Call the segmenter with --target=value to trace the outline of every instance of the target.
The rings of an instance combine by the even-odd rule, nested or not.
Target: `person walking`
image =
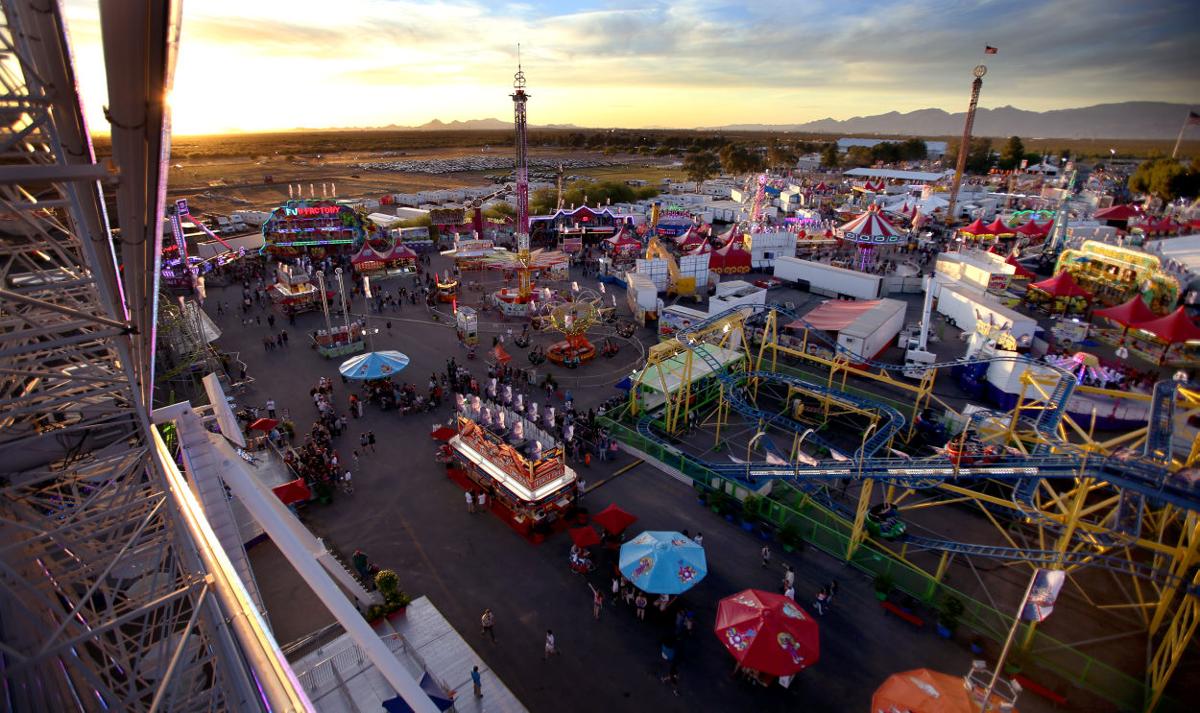
[[[635,599],[636,615],[639,620],[645,620],[645,612],[648,602],[644,592],[639,590]]]
[[[375,444],[376,446],[376,437],[373,431],[367,431],[368,444],[372,453],[376,452]]]
[[[268,398],[265,405],[268,413],[269,418],[274,419],[276,418],[276,403],[274,399]]]
[[[560,654],[556,647],[556,640],[552,630],[548,629],[547,628],[544,643],[544,653],[543,660],[547,661],[551,655]]]
[[[475,498],[473,493],[468,489],[465,493],[465,499],[467,507],[468,513],[472,514],[476,511]]]
[[[771,556],[771,552],[768,545],[764,545],[761,550],[761,568],[768,568]]]
[[[785,571],[783,583],[785,591],[788,587],[793,587],[794,583],[794,572],[789,564],[784,564]]]
[[[480,490],[477,496],[477,510],[481,512],[487,512],[487,492],[483,490]]]
[[[703,546],[703,537],[702,533],[698,531],[693,539],[694,542],[699,546]]]
[[[604,599],[602,594],[596,587],[589,583],[589,587],[593,594],[592,602],[593,604],[593,618],[598,621],[600,616],[600,612],[602,608]]]
[[[494,632],[494,615],[491,609],[487,608],[483,612],[480,619],[481,627],[481,636],[489,636],[492,642],[495,643],[496,639]]]
[[[825,609],[828,599],[827,589],[824,587],[817,593],[814,604],[814,609],[817,611],[818,615],[825,616]]]
[[[353,494],[354,490],[352,480],[352,473],[350,469],[347,469],[342,477],[343,489],[346,494]]]
[[[365,432],[360,435],[360,446],[364,455],[365,455],[367,451],[368,441],[368,437]]]
[[[795,591],[793,586],[789,586],[784,589],[783,595],[789,599],[795,601]]]
[[[473,667],[471,674],[470,674],[473,686],[474,696],[477,698],[482,698],[483,694],[481,690],[481,676],[477,665]]]
[[[353,469],[357,472],[361,472],[361,462],[359,450],[355,449],[352,453]]]

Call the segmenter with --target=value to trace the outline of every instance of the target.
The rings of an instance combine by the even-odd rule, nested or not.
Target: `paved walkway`
[[[633,460],[628,456],[579,470],[593,487],[586,500],[594,513],[613,501],[641,518],[631,530],[668,529],[704,533],[710,572],[683,601],[696,615],[697,629],[679,644],[680,697],[660,682],[659,642],[673,627],[673,620],[638,620],[625,608],[607,603],[598,623],[591,618],[591,594],[584,580],[567,569],[569,538],[558,536],[539,546],[529,545],[493,516],[466,513],[461,490],[434,461],[430,427],[450,412],[403,417],[369,409],[338,445],[345,459],[362,431],[373,430],[379,439],[378,452],[365,455],[353,496],[338,495],[331,506],[311,506],[304,516],[315,532],[347,552],[359,547],[381,566],[396,569],[407,592],[430,597],[450,623],[471,642],[478,633],[478,615],[487,606],[496,612],[497,643],[481,642],[476,646],[482,659],[532,711],[692,710],[821,711],[867,711],[872,691],[891,673],[926,666],[950,673],[966,672],[972,657],[964,645],[936,638],[929,625],[922,632],[880,612],[868,579],[821,553],[777,554],[769,570],[759,567],[760,540],[698,506],[690,488],[644,464],[606,480]],[[777,590],[784,559],[796,567],[798,602],[807,608],[819,587],[837,578],[841,590],[831,613],[822,619],[821,661],[794,680],[791,689],[751,687],[733,678],[733,660],[710,631],[718,599],[749,587]],[[314,415],[307,391],[320,375],[335,376],[337,404],[344,404],[348,391],[336,378],[336,366],[305,348],[300,328],[315,328],[320,315],[301,316],[288,349],[265,352],[261,343],[267,325],[242,328],[236,316],[217,318],[226,332],[220,344],[230,350],[242,349],[257,383],[240,401],[261,404],[271,396],[306,430]],[[465,362],[448,326],[429,323],[424,308],[406,307],[376,339],[376,348],[399,348],[413,359],[403,378],[421,385],[453,355],[482,375],[482,361]],[[269,570],[259,572],[273,627],[284,641],[323,624],[325,614],[286,592],[301,585],[285,564],[263,552]],[[616,393],[609,388],[576,389],[576,403],[584,410]],[[562,656],[542,663],[542,640],[547,628],[555,630]],[[1049,710],[1038,699],[1029,696],[1020,702],[1023,712]],[[241,291],[212,289],[209,296],[235,303]],[[592,582],[606,589],[609,582],[600,568]],[[596,369],[615,371],[620,365],[597,360]]]

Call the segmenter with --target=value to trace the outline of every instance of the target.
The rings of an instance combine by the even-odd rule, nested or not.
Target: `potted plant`
[[[799,527],[794,521],[789,519],[783,524],[778,533],[778,537],[785,552],[792,553],[803,543]]]
[[[707,500],[709,507],[714,514],[721,515],[724,508],[725,495],[719,490],[715,490],[707,496]]]
[[[382,569],[375,575],[375,583],[378,590],[383,597],[385,613],[389,615],[402,610],[411,602],[411,597],[401,590],[399,584],[399,578],[395,571],[388,569]]]
[[[939,636],[946,639],[952,639],[960,619],[964,611],[964,606],[961,600],[948,594],[939,601],[936,630]]]
[[[753,495],[749,495],[744,498],[742,505],[742,511],[741,524],[743,529],[747,532],[752,532],[757,521],[759,511],[761,503],[761,497]]]
[[[886,601],[894,587],[894,580],[892,576],[885,572],[877,575],[874,580],[874,587],[876,598],[881,601]]]

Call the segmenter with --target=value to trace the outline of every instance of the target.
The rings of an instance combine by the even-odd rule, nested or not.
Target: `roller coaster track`
[[[746,382],[756,380],[782,383],[881,413],[885,417],[852,459],[783,464],[768,462],[735,463],[707,461],[681,454],[721,477],[753,485],[759,479],[781,479],[819,497],[822,503],[844,515],[852,515],[826,497],[821,485],[843,478],[865,478],[909,488],[929,488],[950,480],[994,480],[1014,482],[1013,501],[1024,515],[1054,528],[1062,524],[1041,510],[1035,499],[1042,479],[1073,479],[1086,476],[1119,488],[1122,494],[1115,528],[1095,540],[1103,548],[1130,542],[1139,533],[1142,504],[1147,498],[1154,502],[1170,504],[1187,511],[1200,511],[1200,492],[1168,480],[1168,469],[1148,456],[1169,452],[1174,396],[1181,384],[1165,381],[1156,386],[1145,456],[1128,458],[1089,456],[1059,436],[1058,430],[1077,379],[1065,370],[1038,364],[1060,375],[1053,391],[1032,424],[1041,441],[1029,455],[1005,455],[1002,461],[956,465],[945,459],[923,460],[872,457],[905,425],[905,416],[886,404],[815,384],[794,376],[768,371],[731,371],[704,350],[695,349],[702,342],[696,337],[724,320],[747,315],[747,311],[772,311],[810,330],[808,334],[838,353],[847,354],[845,348],[824,338],[824,334],[793,313],[775,304],[732,309],[680,330],[675,336],[682,346],[704,360],[726,388],[727,404],[749,421],[801,433],[803,426],[785,415],[764,410],[747,399]],[[1091,565],[1158,580],[1171,577],[1168,572],[1135,561],[1091,552],[1017,549],[915,537],[905,540],[916,547],[1005,559],[1018,559],[1044,564]],[[1001,356],[984,359],[960,359],[928,365],[934,369],[1003,361],[1034,364],[1025,356]],[[647,413],[635,425],[640,435],[675,450],[666,437],[655,430],[655,418]],[[868,360],[867,365],[889,371],[902,370],[900,365]],[[806,438],[833,451],[837,449],[810,430]]]

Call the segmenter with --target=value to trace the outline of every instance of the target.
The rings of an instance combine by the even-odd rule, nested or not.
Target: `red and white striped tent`
[[[840,227],[838,231],[840,238],[862,245],[878,245],[899,244],[907,241],[907,234],[896,227],[881,214],[877,206],[873,206],[866,213]]]

